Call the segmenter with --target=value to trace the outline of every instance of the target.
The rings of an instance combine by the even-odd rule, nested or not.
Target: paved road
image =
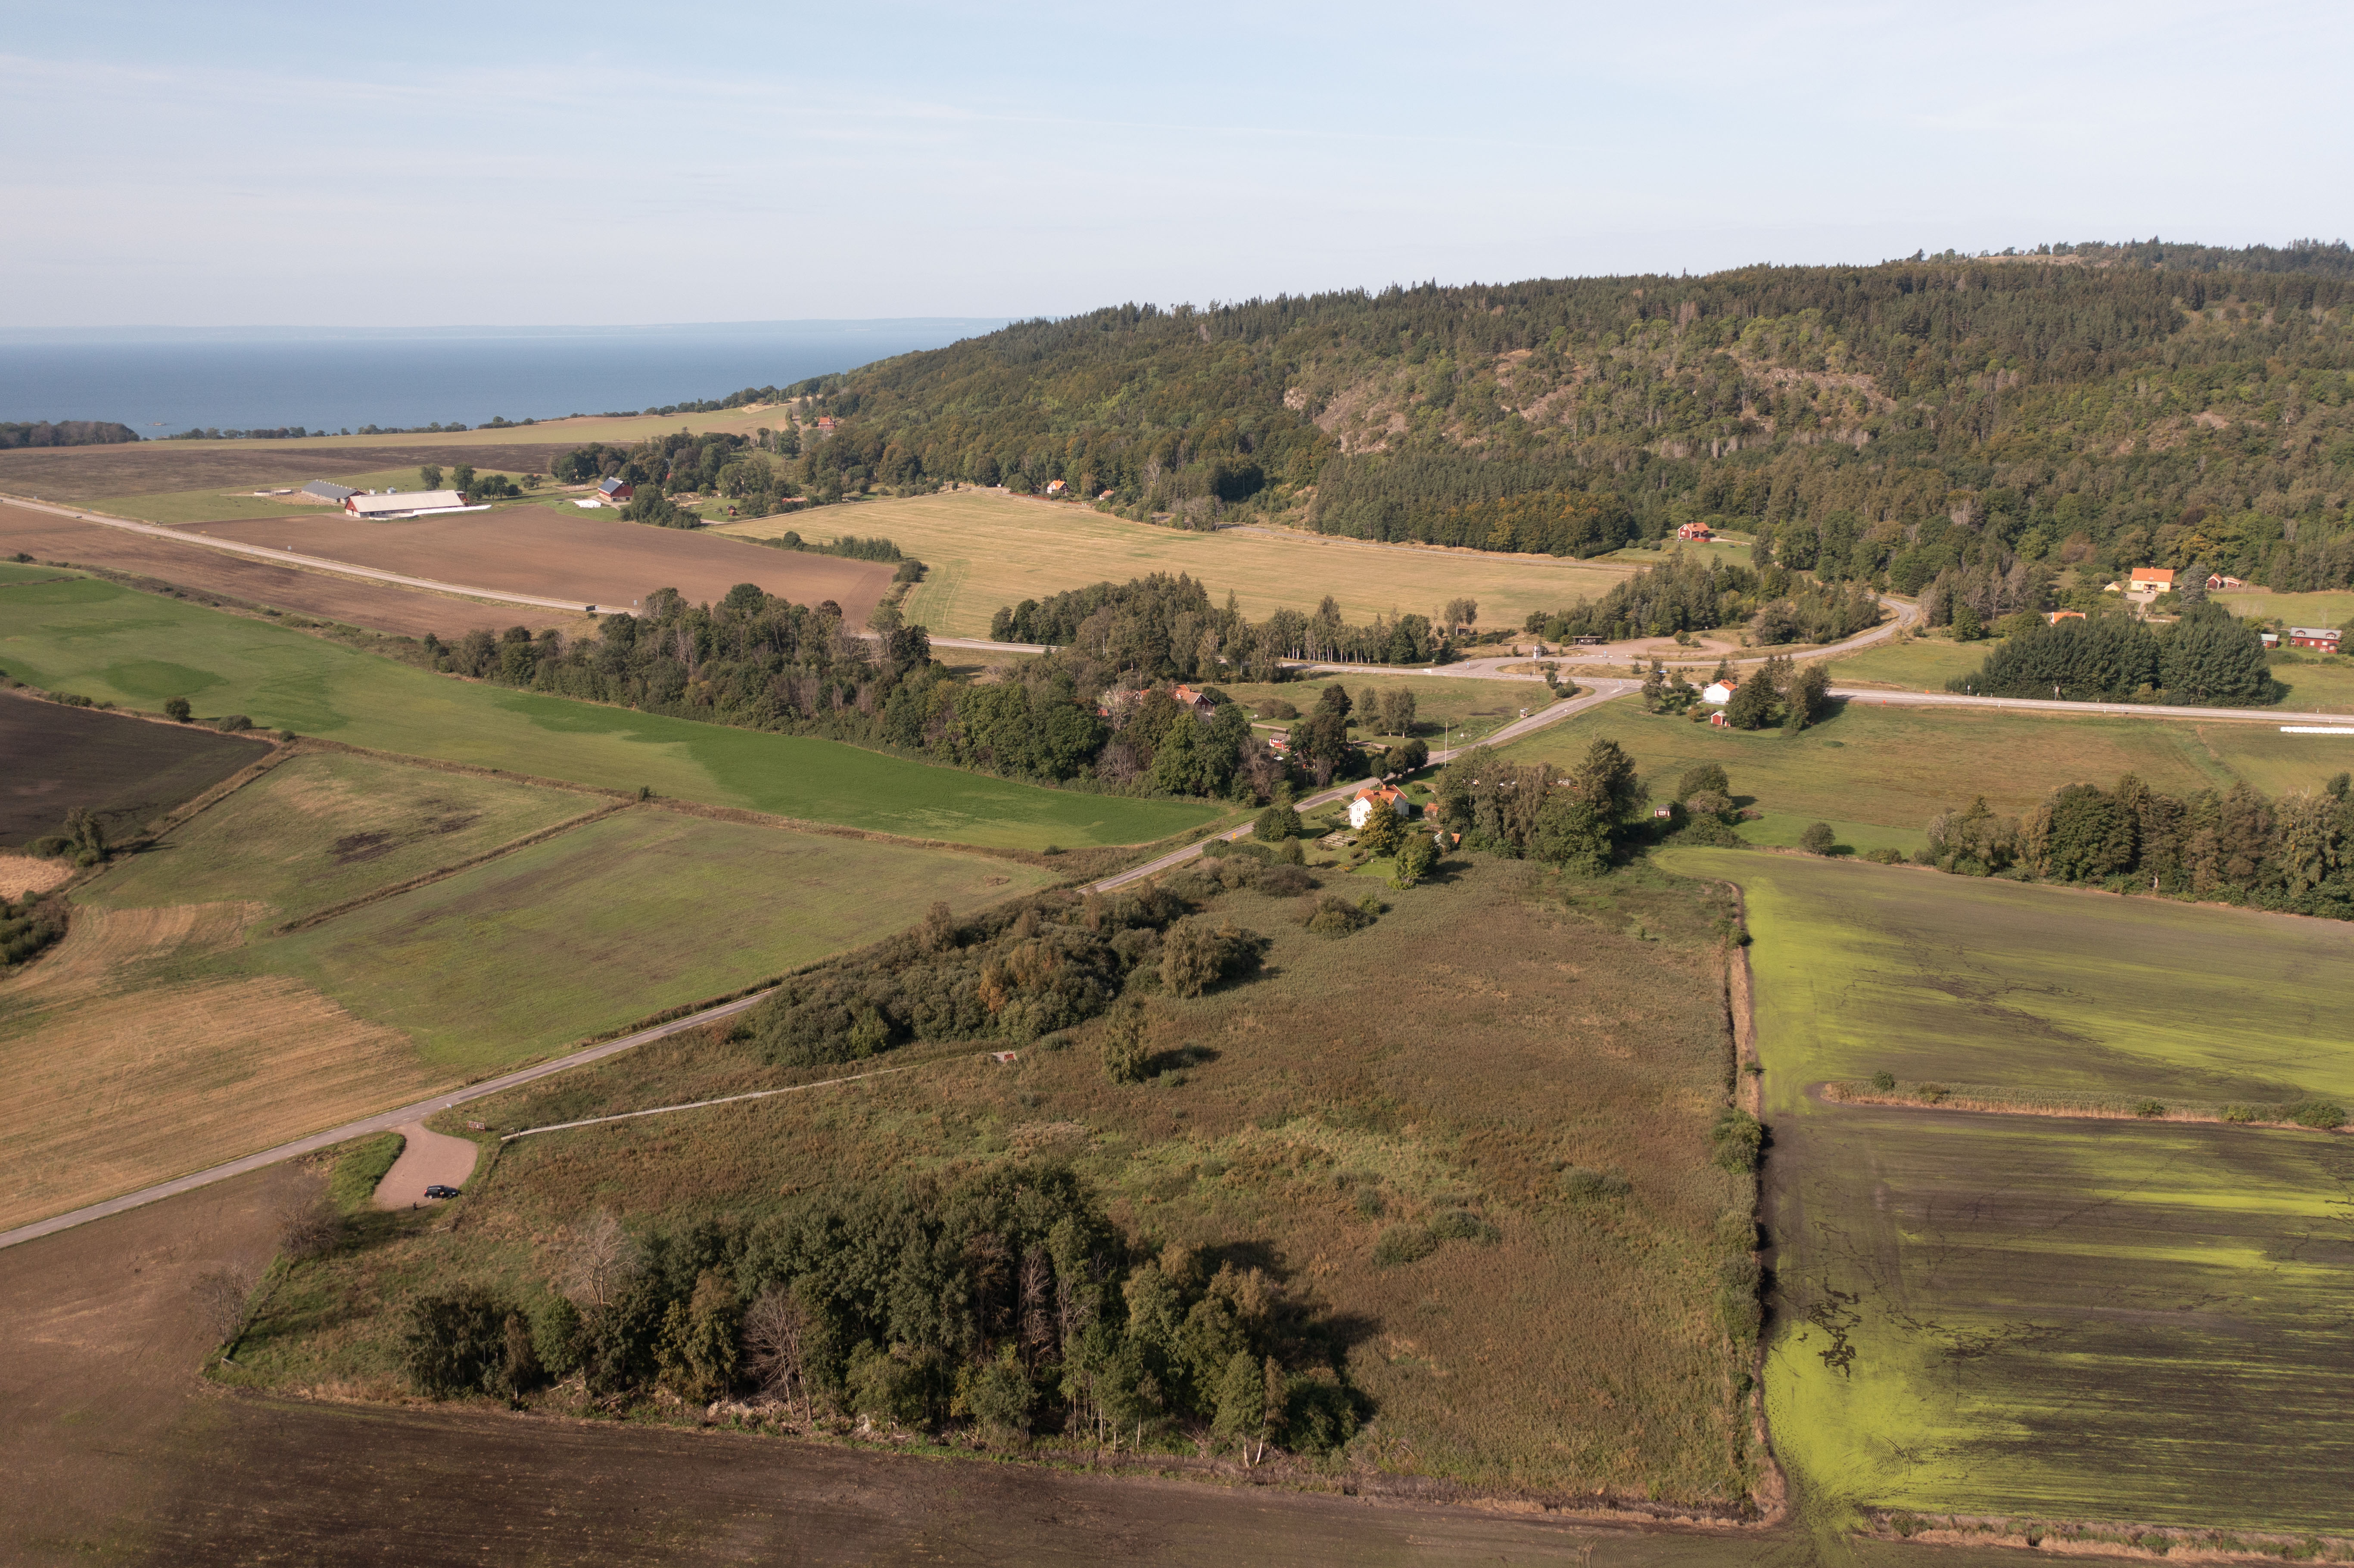
[[[0,1233],[0,1249],[348,1141],[419,1122],[438,1112],[609,1057],[657,1039],[739,1013],[759,1001],[765,991],[483,1081],[109,1200]]]
[[[341,576],[358,577],[475,599],[584,613],[591,611],[590,604],[457,584],[363,567],[345,562],[212,536],[14,495],[0,497],[29,509],[228,553],[242,554],[283,564],[289,563]]]
[[[1639,683],[1631,680],[1596,681],[1571,700],[1554,703],[1465,746],[1430,753],[1432,763],[1446,763],[1478,746],[1505,745],[1547,726],[1639,689]],[[1197,842],[1087,886],[1085,892],[1108,891],[1159,874],[1200,856],[1204,845]],[[1308,796],[1297,803],[1299,810],[1311,810],[1348,797],[1365,787],[1368,780],[1358,779]],[[1213,837],[1231,842],[1247,835],[1252,830],[1246,825]]]
[[[2273,723],[2302,716],[2293,710],[2230,708],[2103,703],[1833,686],[1830,695],[1864,704],[1905,706],[1998,708],[2041,712],[2077,716],[2121,716],[2251,721]]]

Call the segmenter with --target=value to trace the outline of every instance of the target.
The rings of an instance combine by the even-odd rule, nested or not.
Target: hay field
[[[2344,1205],[2354,1186],[2354,1139],[2317,1133],[2121,1120],[2065,1120],[1825,1105],[1808,1093],[1820,1081],[1874,1073],[2155,1098],[2282,1099],[2307,1092],[2354,1099],[2354,1050],[2346,1044],[2335,980],[2354,958],[2354,928],[2342,925],[1799,859],[1691,850],[1665,857],[1676,871],[1736,879],[1748,895],[1771,1151],[1767,1165],[1780,1292],[1766,1386],[1777,1454],[1824,1503],[2345,1532],[2354,1522],[2343,1479],[2354,1457],[2341,1410],[2354,1393],[2354,1355],[2339,1327],[2354,1248]]]
[[[0,757],[7,759],[0,796],[0,846],[17,846],[60,832],[65,814],[76,805],[94,811],[110,836],[122,839],[229,776],[270,755],[268,743],[203,729],[152,724],[134,717],[52,704],[20,693],[0,693]],[[135,683],[144,672],[130,668],[122,674]],[[0,588],[0,601],[9,594],[37,590]],[[0,670],[10,667],[0,654]],[[21,665],[12,672],[25,679]]]
[[[9,1086],[0,1114],[0,1229],[78,1206],[383,1107],[447,1082],[447,1074],[428,1070],[400,1032],[362,1020],[315,990],[282,976],[227,974],[219,966],[262,909],[250,903],[220,902],[158,909],[78,909],[66,940],[39,962],[0,982],[0,1068]]]
[[[1517,625],[1529,610],[1563,608],[1582,597],[1597,597],[1634,568],[1625,566],[1371,544],[1270,527],[1235,528],[1208,535],[1130,521],[1073,504],[968,490],[918,497],[863,502],[726,525],[711,531],[748,537],[775,537],[790,529],[815,540],[847,535],[886,536],[931,567],[906,605],[907,617],[940,635],[987,637],[991,615],[1001,607],[1108,579],[1120,581],[1154,572],[1188,573],[1206,585],[1214,603],[1233,591],[1244,614],[1259,620],[1281,607],[1310,611],[1330,594],[1352,623],[1395,612],[1435,614],[1450,598],[1466,597],[1479,601],[1482,626]]]
[[[393,752],[516,771],[606,789],[652,788],[658,794],[917,838],[1029,849],[1154,842],[1216,817],[1217,807],[1053,790],[890,757],[829,741],[705,725],[442,677],[281,628],[87,578],[0,590],[0,668],[41,686],[143,707],[188,694],[201,717],[243,712],[257,723]]]
[[[888,587],[893,570],[889,565],[748,546],[743,541],[631,523],[559,503],[512,505],[483,514],[370,522],[334,513],[194,525],[206,535],[274,547],[292,544],[301,553],[464,586],[567,599],[625,609],[658,588],[673,587],[694,602],[716,602],[738,583],[748,581],[800,604],[834,600],[851,626],[861,626]],[[504,626],[500,607],[484,607],[470,620],[454,616],[444,635],[453,637],[474,625]]]
[[[2060,785],[2085,780],[2108,788],[2128,771],[2161,790],[2179,795],[2243,779],[2268,794],[2318,789],[2332,774],[2354,766],[2354,737],[2283,736],[2276,724],[2085,716],[1986,710],[1875,706],[1868,697],[1847,702],[1835,716],[1793,737],[1776,730],[1743,733],[1644,713],[1632,700],[1613,703],[1551,726],[1508,749],[1514,759],[1572,761],[1599,735],[1624,745],[1661,800],[1685,768],[1706,761],[1723,765],[1738,798],[1765,814],[1743,830],[1759,842],[1793,843],[1808,822],[1825,820],[1857,849],[1925,844],[1925,824],[1939,810],[1966,807],[1977,794],[2003,814],[2023,814]]]
[[[792,968],[907,928],[937,899],[962,911],[1044,885],[1049,874],[1018,863],[704,819],[638,807],[411,892],[403,893],[289,936],[253,942],[234,957],[239,969],[296,977],[368,1020],[403,1031],[430,1070],[461,1076],[535,1058],[660,1011],[737,991]]]
[[[1968,645],[1937,638],[1907,638],[1901,641],[1886,641],[1830,662],[1833,683],[1841,685],[1877,685],[1914,691],[1944,692],[1947,679],[1977,673],[1989,653],[2002,645],[2003,639],[1990,639]]]
[[[264,1381],[388,1389],[401,1300],[439,1278],[514,1279],[538,1268],[538,1245],[601,1205],[636,1223],[760,1214],[779,1192],[966,1172],[1005,1159],[1066,1157],[1105,1191],[1112,1215],[1134,1236],[1209,1243],[1267,1266],[1350,1328],[1350,1372],[1375,1406],[1356,1458],[1391,1472],[1497,1488],[1621,1492],[1722,1504],[1744,1496],[1757,1463],[1734,1390],[1739,1358],[1712,1314],[1723,1236],[1746,1237],[1747,1183],[1707,1163],[1708,1132],[1730,1068],[1711,903],[1698,888],[1653,877],[1568,886],[1505,862],[1467,861],[1406,894],[1371,928],[1333,943],[1290,923],[1291,900],[1229,893],[1214,911],[1274,938],[1267,977],[1193,1001],[1153,1000],[1152,1049],[1192,1048],[1192,1065],[1127,1087],[1107,1081],[1092,1028],[1068,1049],[1032,1048],[1010,1069],[954,1045],[897,1054],[873,1065],[929,1061],[916,1072],[845,1088],[525,1139],[507,1146],[460,1234],[413,1230],[306,1274],[249,1349],[247,1368]],[[471,1110],[495,1128],[528,1126],[797,1080],[705,1035],[679,1038]],[[1372,1256],[1384,1229],[1454,1202],[1478,1206],[1502,1232],[1493,1245],[1453,1242],[1422,1260],[1383,1267]],[[1624,1170],[1634,1185],[1626,1197],[1576,1202],[1562,1185],[1564,1163]]]

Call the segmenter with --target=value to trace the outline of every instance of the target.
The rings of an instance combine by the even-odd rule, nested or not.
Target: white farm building
[[[484,507],[469,507],[460,491],[441,490],[379,494],[354,494],[344,500],[345,510],[350,514],[369,519],[386,519],[475,510],[488,510]]]

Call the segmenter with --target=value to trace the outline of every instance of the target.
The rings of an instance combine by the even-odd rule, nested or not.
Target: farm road
[[[736,1015],[758,1002],[765,991],[705,1009],[698,1012],[368,1118],[348,1123],[231,1161],[0,1233],[1,1249],[207,1186],[360,1138],[409,1127],[438,1112],[610,1056],[665,1036]]]
[[[290,551],[214,537],[182,529],[144,523],[11,495],[4,498],[18,507],[207,548],[334,574],[463,597],[585,614],[592,608],[584,601],[554,599],[444,582]]]

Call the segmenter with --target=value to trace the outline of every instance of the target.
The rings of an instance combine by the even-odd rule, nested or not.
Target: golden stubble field
[[[1402,612],[1435,615],[1453,598],[1477,600],[1482,627],[1518,626],[1530,610],[1554,610],[1602,594],[1637,568],[1632,565],[1375,544],[1265,526],[1231,528],[1207,535],[1130,521],[1078,505],[969,489],[926,496],[868,501],[724,525],[712,531],[746,537],[776,537],[790,529],[813,541],[846,535],[888,537],[931,569],[906,604],[907,618],[943,636],[986,637],[996,609],[1104,580],[1121,581],[1156,572],[1188,574],[1206,585],[1215,603],[1232,590],[1243,613],[1256,621],[1284,607],[1310,612],[1329,594],[1352,623]]]

